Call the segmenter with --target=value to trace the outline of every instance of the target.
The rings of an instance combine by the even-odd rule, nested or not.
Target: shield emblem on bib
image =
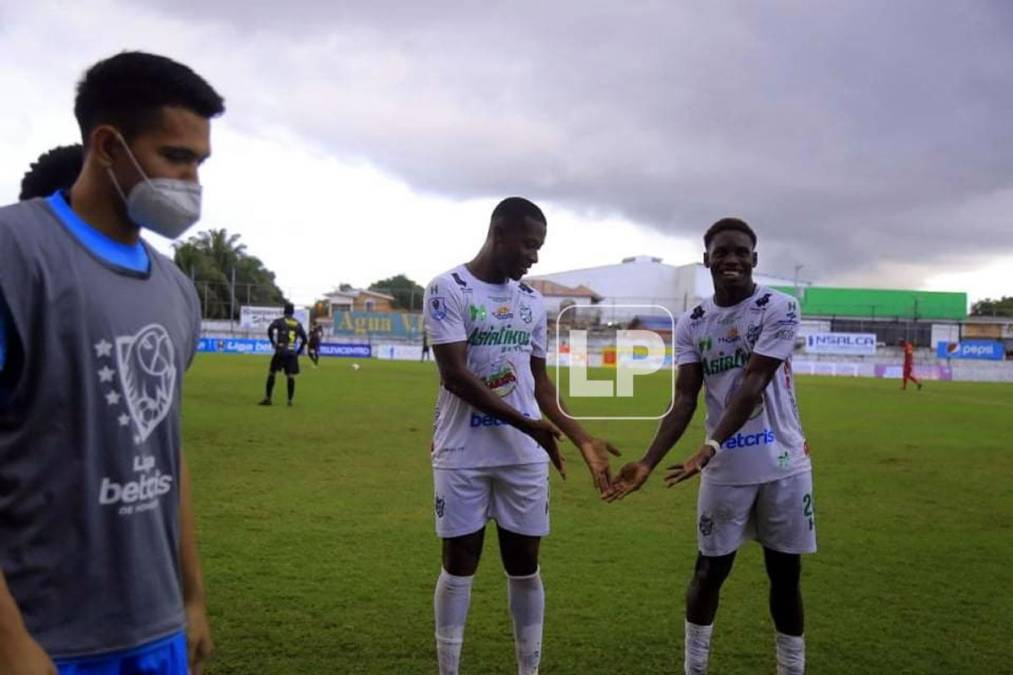
[[[132,336],[121,336],[116,338],[116,353],[122,389],[129,413],[137,428],[136,443],[143,442],[167,415],[173,401],[177,372],[175,364],[175,354],[171,340],[165,328],[157,324],[149,324]]]

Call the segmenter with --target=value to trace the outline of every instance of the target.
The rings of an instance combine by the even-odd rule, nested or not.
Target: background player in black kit
[[[306,346],[308,340],[305,330],[299,321],[294,318],[294,307],[291,302],[284,305],[284,316],[272,322],[268,329],[268,336],[275,350],[274,354],[270,363],[269,372],[266,384],[266,396],[259,404],[267,406],[272,404],[272,394],[275,382],[275,373],[284,369],[287,379],[288,406],[292,406],[295,390],[295,377],[299,372],[298,356]]]
[[[430,349],[428,337],[428,333],[423,329],[422,336],[422,349],[420,361],[425,361],[430,359]]]
[[[313,362],[315,369],[319,362],[319,349],[322,341],[323,329],[319,324],[313,322],[309,335],[307,353],[309,357]]]

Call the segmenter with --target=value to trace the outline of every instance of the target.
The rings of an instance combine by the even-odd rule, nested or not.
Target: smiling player
[[[678,374],[675,400],[642,460],[625,465],[606,497],[612,502],[638,489],[683,434],[694,414],[700,387],[706,387],[706,440],[686,462],[669,467],[665,480],[670,487],[702,472],[698,501],[698,558],[686,596],[685,673],[707,673],[711,635],[721,587],[732,568],[736,552],[746,538],[755,538],[762,544],[770,586],[770,611],[776,627],[776,653],[779,675],[793,675],[805,672],[803,601],[800,588],[801,554],[816,551],[811,465],[796,403],[790,360],[800,316],[795,299],[754,283],[751,274],[757,263],[756,235],[743,220],[728,218],[716,222],[705,234],[704,264],[711,270],[715,295],[680,317],[676,330]]]

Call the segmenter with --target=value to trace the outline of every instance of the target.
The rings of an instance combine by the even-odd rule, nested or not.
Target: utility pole
[[[230,291],[230,308],[229,312],[230,326],[230,333],[234,333],[234,316],[235,294],[235,278],[236,272],[234,264],[231,270]]]

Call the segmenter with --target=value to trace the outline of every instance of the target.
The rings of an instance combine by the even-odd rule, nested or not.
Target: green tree
[[[1013,317],[1013,296],[1004,296],[997,300],[986,298],[973,303],[970,314],[973,316],[994,316]]]
[[[393,307],[397,309],[412,311],[421,310],[424,292],[424,288],[403,274],[398,275],[374,283],[369,286],[369,290],[385,293],[394,297]]]
[[[218,319],[229,319],[229,306],[233,306],[233,319],[238,319],[240,306],[244,304],[263,305],[280,305],[285,301],[284,294],[276,285],[274,273],[267,269],[259,258],[248,254],[245,244],[240,244],[240,234],[229,235],[225,229],[212,229],[197,234],[186,241],[175,244],[174,260],[179,268],[193,280],[201,300],[205,318]],[[231,287],[234,272],[235,288]],[[235,296],[234,305],[231,298],[234,290]]]

